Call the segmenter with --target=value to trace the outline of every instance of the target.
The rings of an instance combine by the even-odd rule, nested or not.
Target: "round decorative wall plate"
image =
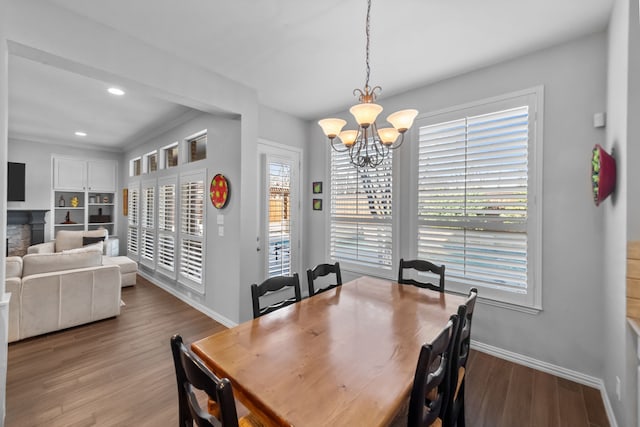
[[[210,198],[212,203],[215,208],[219,209],[223,208],[227,205],[229,198],[229,184],[225,176],[221,174],[216,174],[213,178],[210,185]]]

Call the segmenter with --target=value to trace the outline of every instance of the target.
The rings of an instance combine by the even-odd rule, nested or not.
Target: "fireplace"
[[[28,246],[44,242],[45,216],[48,210],[7,210],[7,241],[6,254],[9,256],[22,256],[26,253]]]

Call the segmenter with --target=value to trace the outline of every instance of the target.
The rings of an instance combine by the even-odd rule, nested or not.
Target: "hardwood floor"
[[[224,329],[221,325],[138,276],[137,286],[123,289],[122,297],[126,304],[119,317],[9,344],[8,362],[6,427],[53,426],[77,427],[88,426],[177,426],[177,401],[175,380],[169,345],[170,335],[180,333],[187,343]],[[470,357],[466,399],[467,426],[514,427],[534,426],[601,427],[609,426],[599,391],[478,352],[472,352]]]

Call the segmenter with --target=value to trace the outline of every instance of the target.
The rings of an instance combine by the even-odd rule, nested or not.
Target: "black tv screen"
[[[25,201],[25,164],[23,163],[8,162],[7,197],[9,201]]]

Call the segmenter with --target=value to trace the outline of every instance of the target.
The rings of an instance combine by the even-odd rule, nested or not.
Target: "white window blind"
[[[203,275],[204,245],[204,221],[205,217],[204,206],[204,174],[181,175],[180,184],[180,278],[182,283],[199,292],[204,293]]]
[[[437,116],[418,121],[417,257],[446,266],[447,285],[451,282],[463,285],[486,288],[481,294],[503,301],[534,305],[532,292],[534,287],[531,259],[531,241],[538,238],[532,231],[533,212],[530,172],[536,161],[530,154],[534,136],[535,108],[530,97],[517,97],[507,104],[516,104],[510,108],[496,109],[505,106],[504,102],[494,106],[485,104],[480,108],[460,110],[446,115],[447,120],[439,121]],[[489,111],[473,115],[469,111]]]
[[[392,266],[392,162],[391,156],[376,168],[358,170],[350,161],[348,152],[331,152],[331,197],[330,220],[330,255],[332,259],[356,268],[390,270]]]
[[[157,266],[160,272],[168,273],[175,278],[175,261],[175,237],[176,187],[176,179],[174,178],[167,181],[159,181],[158,190],[158,241]]]
[[[153,264],[155,253],[155,229],[154,225],[155,209],[155,182],[150,182],[143,184],[142,195],[141,228],[141,241],[140,256],[142,261],[148,264]]]
[[[130,184],[128,191],[128,219],[127,242],[127,250],[130,256],[138,257],[139,249],[138,219],[139,217],[139,189],[137,184]]]

